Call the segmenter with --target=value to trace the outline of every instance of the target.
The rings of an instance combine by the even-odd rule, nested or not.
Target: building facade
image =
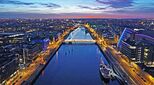
[[[135,62],[137,63],[141,63],[147,66],[148,67],[154,67],[154,38],[148,35],[142,34],[140,32],[132,30],[126,28],[123,32],[119,40],[117,45],[119,50],[120,51],[130,59]]]

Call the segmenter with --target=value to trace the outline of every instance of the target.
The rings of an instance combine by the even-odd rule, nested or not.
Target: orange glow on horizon
[[[134,15],[133,16],[128,16],[128,15],[88,15],[88,14],[87,15],[76,15],[74,14],[74,15],[60,15],[60,16],[56,16],[51,18],[67,19],[68,18],[69,19],[69,18],[73,18],[73,19],[82,19],[82,18],[89,18],[89,19],[92,18],[93,19],[93,18],[136,18],[137,15],[136,16]],[[135,16],[135,17],[134,17]]]

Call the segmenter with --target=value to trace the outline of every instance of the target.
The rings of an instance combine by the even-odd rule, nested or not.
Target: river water
[[[111,81],[107,83],[106,83],[102,80],[100,75],[99,68],[100,59],[102,56],[103,61],[107,64],[109,63],[107,61],[99,49],[96,44],[81,44],[77,43],[79,44],[63,44],[59,49],[55,55],[53,57],[47,66],[39,77],[36,81],[34,85],[107,85],[119,85],[119,82],[116,80]],[[67,39],[92,39],[89,33],[83,28],[78,28],[69,35]],[[74,35],[76,36],[73,36]]]

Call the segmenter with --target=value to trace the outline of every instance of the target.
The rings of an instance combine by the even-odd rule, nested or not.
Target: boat
[[[108,81],[110,81],[113,77],[113,71],[110,67],[105,64],[104,64],[103,60],[101,60],[100,67],[100,72],[103,79],[103,80]]]

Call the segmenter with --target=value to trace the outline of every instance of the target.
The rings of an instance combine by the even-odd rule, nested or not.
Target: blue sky
[[[47,18],[49,17],[53,18],[58,17],[64,18],[63,17],[67,18],[78,17],[90,17],[115,18],[154,18],[154,0],[0,0],[0,17],[4,18],[15,17],[32,17],[32,18],[37,16],[38,17],[43,17]]]

